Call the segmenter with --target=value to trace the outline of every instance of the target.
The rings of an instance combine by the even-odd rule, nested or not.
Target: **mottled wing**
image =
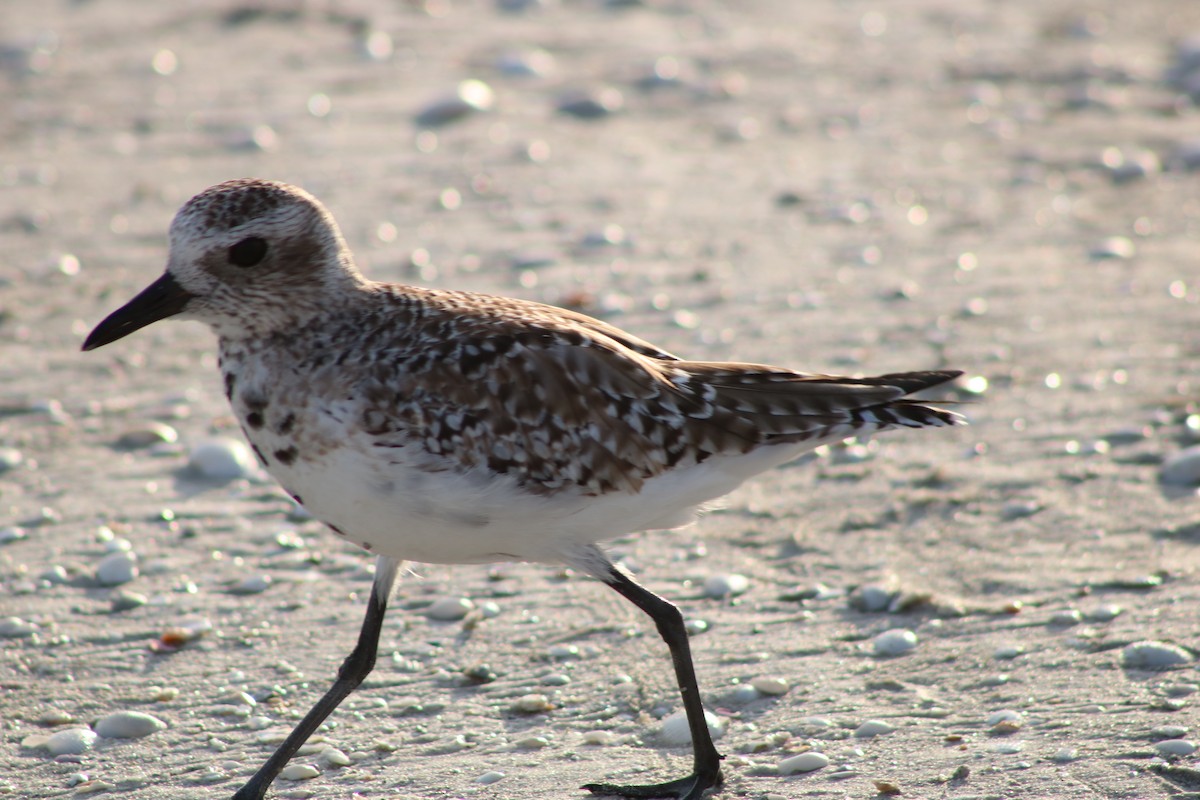
[[[900,424],[883,411],[900,420],[910,404],[896,401],[909,390],[938,382],[903,375],[890,382],[859,381],[801,374],[766,366],[681,361],[604,323],[536,304],[522,304],[523,319],[488,312],[466,315],[454,296],[440,295],[437,309],[427,308],[420,321],[433,329],[416,347],[390,350],[410,353],[385,367],[379,382],[395,385],[366,387],[366,393],[389,405],[368,411],[369,427],[379,448],[418,446],[429,456],[430,469],[481,469],[512,476],[528,491],[547,494],[569,489],[591,494],[638,490],[644,481],[678,465],[700,462],[715,454],[744,453],[762,445],[824,439],[844,428],[848,437],[860,428]]]

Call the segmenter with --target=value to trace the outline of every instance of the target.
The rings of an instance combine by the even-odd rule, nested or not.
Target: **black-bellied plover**
[[[722,782],[721,759],[708,730],[682,616],[676,606],[648,591],[610,561],[597,543],[617,535],[687,525],[701,506],[729,492],[748,478],[828,442],[896,427],[957,425],[959,415],[905,397],[954,378],[956,371],[926,371],[857,378],[802,373],[767,365],[685,361],[604,322],[567,310],[515,299],[372,282],[361,275],[333,218],[313,196],[287,184],[247,178],[215,185],[190,200],[172,221],[166,273],[92,331],[82,348],[94,350],[166,317],[203,321],[217,334],[226,394],[256,455],[292,497],[339,535],[379,557],[370,599],[357,644],[331,687],[235,798],[257,800],[317,727],[372,670],[389,593],[402,562],[479,563],[516,560],[565,563],[607,584],[651,616],[669,649],[692,739],[693,769],[687,777],[649,786],[587,785],[596,794],[697,799]]]

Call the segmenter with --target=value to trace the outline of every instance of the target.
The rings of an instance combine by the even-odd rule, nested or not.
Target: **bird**
[[[469,564],[520,561],[566,565],[614,589],[651,618],[669,651],[692,742],[692,772],[681,778],[648,785],[588,784],[582,788],[596,795],[697,800],[723,784],[722,757],[710,735],[683,618],[676,605],[646,589],[603,551],[604,540],[636,532],[680,527],[749,478],[826,444],[889,429],[962,425],[961,415],[909,396],[956,379],[959,370],[926,370],[857,378],[806,372],[761,364],[685,360],[606,322],[577,312],[521,299],[368,280],[360,271],[332,214],[299,186],[249,177],[211,186],[184,204],[170,224],[165,273],[92,329],[81,349],[88,351],[108,345],[156,321],[171,318],[203,322],[216,334],[225,394],[257,459],[290,496],[338,536],[377,556],[372,587],[359,637],[332,685],[262,766],[234,795],[235,800],[259,800],[304,742],[373,669],[388,600],[399,571],[408,563]]]

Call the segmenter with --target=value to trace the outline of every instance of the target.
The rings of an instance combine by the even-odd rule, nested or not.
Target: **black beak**
[[[169,273],[165,274],[147,287],[133,299],[107,317],[90,333],[82,347],[83,351],[89,351],[116,341],[151,323],[173,316],[183,311],[193,296],[181,287]]]

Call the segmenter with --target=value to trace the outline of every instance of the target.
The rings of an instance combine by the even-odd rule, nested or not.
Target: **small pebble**
[[[134,711],[119,711],[101,718],[94,725],[95,732],[100,736],[105,738],[126,739],[141,738],[166,728],[167,724],[158,718],[146,713]]]
[[[1196,752],[1197,748],[1193,742],[1185,739],[1169,739],[1154,743],[1154,748],[1159,755],[1164,756],[1189,756]]]
[[[550,742],[546,737],[538,736],[532,736],[519,739],[514,743],[516,747],[525,750],[535,750],[542,749],[549,746]]]
[[[497,783],[505,777],[505,773],[493,770],[484,773],[475,779],[476,783],[485,785],[489,785]]]
[[[247,446],[240,440],[223,437],[219,437],[201,442],[192,449],[189,455],[188,467],[195,474],[204,480],[227,481],[248,477],[255,472],[254,458]]]
[[[684,624],[685,629],[689,637],[700,635],[708,631],[711,625],[705,620],[701,619],[687,619]]]
[[[553,55],[542,49],[529,49],[507,52],[501,55],[495,63],[495,68],[502,74],[514,77],[545,77],[555,70],[555,59]]]
[[[1188,734],[1189,728],[1182,725],[1163,725],[1152,729],[1150,733],[1151,738],[1156,740],[1169,739],[1182,739]]]
[[[103,559],[97,566],[95,572],[95,577],[98,583],[105,586],[115,586],[130,582],[138,576],[137,557],[133,552],[119,551],[111,554]]]
[[[764,695],[753,686],[749,684],[739,684],[724,695],[723,702],[730,705],[743,705],[761,699]]]
[[[277,149],[279,145],[279,134],[269,125],[263,124],[240,126],[230,131],[223,138],[223,143],[226,148],[232,151],[263,152],[269,152]]]
[[[997,648],[993,653],[993,657],[998,660],[1009,660],[1017,658],[1025,653],[1025,647],[1021,645],[1006,645]]]
[[[38,631],[38,627],[36,624],[17,617],[9,617],[0,619],[0,638],[21,638],[31,636]]]
[[[854,734],[855,738],[872,738],[877,736],[889,734],[895,731],[895,727],[886,721],[875,719],[865,721],[855,729]]]
[[[1089,252],[1089,257],[1094,260],[1106,260],[1110,259],[1121,260],[1126,260],[1131,258],[1135,255],[1136,249],[1133,241],[1126,237],[1120,236],[1112,236],[1103,240],[1091,248]]]
[[[610,223],[599,229],[586,232],[580,239],[580,245],[589,248],[597,248],[617,246],[627,243],[628,235],[623,227],[615,223]]]
[[[865,612],[874,613],[885,611],[889,608],[896,593],[895,589],[879,584],[869,584],[859,588],[850,599],[850,603],[855,607]]]
[[[1055,752],[1050,758],[1057,763],[1068,763],[1077,759],[1078,753],[1076,749],[1068,747],[1064,747]]]
[[[52,525],[62,521],[62,514],[53,508],[44,506],[38,510],[37,515],[23,521],[23,525],[29,527],[38,527],[44,525]]]
[[[459,83],[453,95],[435,100],[420,110],[414,118],[417,125],[424,128],[437,127],[462,119],[472,114],[488,111],[495,105],[495,93],[487,83],[479,80],[469,79]]]
[[[512,705],[512,710],[526,714],[546,712],[552,710],[554,707],[547,696],[543,694],[528,694],[518,698]]]
[[[1123,612],[1123,607],[1117,604],[1103,604],[1094,608],[1087,612],[1086,616],[1089,621],[1096,622],[1108,622],[1113,620]]]
[[[876,655],[885,657],[901,655],[914,649],[918,643],[918,637],[913,631],[906,629],[892,629],[876,636],[872,643]]]
[[[826,767],[831,763],[829,757],[819,752],[811,751],[784,758],[778,765],[779,774],[786,775],[811,772]]]
[[[172,426],[159,422],[152,422],[132,428],[121,434],[116,443],[117,448],[130,450],[141,449],[164,443],[168,444],[175,443],[179,437],[178,432]]]
[[[1006,521],[1011,521],[1032,516],[1042,510],[1042,506],[1038,503],[1031,501],[1010,501],[1003,506],[1001,510],[1001,518]]]
[[[859,443],[840,446],[832,449],[830,455],[831,463],[837,465],[847,465],[864,463],[875,459],[877,451],[877,445]]]
[[[467,678],[473,682],[483,684],[495,681],[498,677],[494,670],[487,664],[476,664],[464,669],[463,673]]]
[[[21,451],[14,448],[4,447],[0,449],[0,474],[16,468],[23,463],[24,457]]]
[[[206,618],[200,618],[195,620],[190,620],[168,628],[164,631],[159,640],[164,647],[173,648],[180,647],[189,642],[199,638],[212,630],[212,622]]]
[[[592,91],[571,92],[560,97],[557,104],[557,110],[562,113],[582,119],[599,119],[618,112],[624,106],[624,97],[616,88],[607,87]]]
[[[252,708],[257,706],[257,702],[253,696],[246,692],[242,691],[237,691],[219,697],[215,702],[220,705],[243,706]]]
[[[352,762],[351,758],[345,753],[339,749],[332,747],[326,747],[319,755],[319,761],[325,766],[329,768],[335,768],[349,766]]]
[[[319,769],[313,765],[309,764],[290,764],[280,771],[278,777],[283,780],[292,781],[308,780],[316,777],[321,774]]]
[[[808,729],[820,731],[829,730],[835,727],[836,723],[831,719],[827,717],[815,716],[810,716],[799,719],[799,730]]]
[[[356,50],[363,59],[370,62],[386,62],[394,55],[395,43],[389,33],[366,23],[356,34]],[[315,110],[311,98],[309,107],[314,116],[325,116],[320,112],[322,105],[318,102]]]
[[[721,598],[738,596],[749,589],[749,578],[740,574],[732,573],[713,575],[706,579],[703,590],[705,596],[712,598]]]
[[[272,580],[268,575],[259,574],[245,577],[229,588],[230,593],[240,595],[249,595],[261,593],[271,586]]]
[[[1022,715],[1017,711],[1009,709],[1005,709],[990,713],[984,722],[993,734],[1009,734],[1021,729],[1024,723]]]
[[[37,719],[38,725],[57,726],[67,724],[75,721],[73,715],[63,709],[53,708],[45,711],[38,715]],[[1177,738],[1185,735],[1186,731],[1179,734],[1175,737],[1160,737],[1163,738]]]
[[[1078,624],[1082,621],[1083,617],[1082,613],[1076,609],[1063,609],[1053,613],[1047,623],[1052,626],[1072,626]]]
[[[115,784],[109,782],[101,779],[90,779],[88,782],[77,787],[75,793],[79,795],[86,795],[96,793],[109,792],[116,788]]]
[[[75,728],[57,732],[46,739],[43,746],[53,756],[82,754],[90,749],[98,737],[97,733],[87,728]]]
[[[668,745],[681,747],[692,743],[692,738],[685,711],[681,711],[670,715],[663,719],[659,735],[661,741]],[[725,723],[723,719],[705,710],[705,720],[711,735],[715,740],[723,735]]]
[[[773,696],[781,696],[787,693],[791,687],[787,680],[776,676],[760,676],[751,680],[750,685],[756,690],[764,695]]]
[[[425,616],[430,619],[438,621],[455,621],[463,619],[476,606],[469,598],[461,597],[451,597],[447,596],[435,599],[425,610]]]
[[[582,739],[585,744],[595,746],[603,746],[611,744],[617,737],[612,732],[604,730],[593,730],[584,733]]]
[[[38,579],[48,584],[55,585],[66,583],[69,578],[66,568],[61,565],[53,565],[40,572]]]
[[[1148,426],[1133,425],[1113,429],[1104,434],[1101,438],[1105,441],[1114,446],[1132,445],[1149,439],[1152,435],[1152,429]]]
[[[1123,149],[1115,147],[1107,147],[1101,154],[1101,164],[1115,183],[1124,183],[1145,178],[1161,172],[1162,165],[1158,156],[1154,151],[1146,149]]]
[[[114,612],[121,612],[131,610],[145,605],[149,602],[146,595],[136,592],[124,590],[120,590],[113,593],[110,597],[110,601],[111,607]]]
[[[123,537],[114,537],[104,541],[104,549],[106,553],[121,552],[128,552],[132,551],[132,543],[127,539]]]
[[[0,546],[23,540],[28,536],[27,531],[23,528],[15,526],[7,526],[0,529]]]
[[[1188,487],[1200,485],[1200,445],[1195,445],[1179,451],[1167,457],[1160,466],[1159,477],[1162,483],[1174,486],[1183,486]]]
[[[1181,647],[1164,642],[1148,641],[1141,641],[1126,646],[1122,652],[1121,658],[1122,666],[1128,669],[1160,669],[1186,665],[1192,663],[1194,659],[1191,653]]]

